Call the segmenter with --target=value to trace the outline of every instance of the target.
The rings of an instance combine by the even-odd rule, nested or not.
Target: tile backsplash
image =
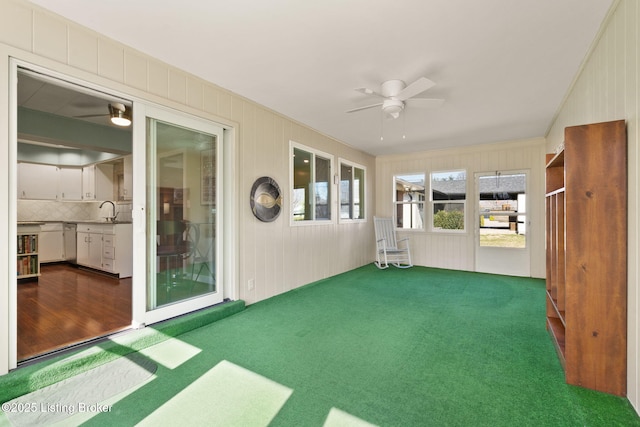
[[[84,202],[67,202],[40,200],[17,200],[17,221],[67,221],[90,220],[99,220],[111,215],[111,205],[107,204],[100,208],[99,207],[102,202],[98,201]],[[116,203],[117,218],[121,221],[131,221],[131,213],[132,207],[131,203]]]

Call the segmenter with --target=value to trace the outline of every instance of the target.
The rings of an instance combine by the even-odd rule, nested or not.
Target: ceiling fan
[[[349,113],[380,106],[382,107],[382,112],[389,117],[396,119],[407,105],[424,108],[433,108],[441,106],[444,102],[444,99],[414,98],[418,95],[436,85],[434,82],[424,77],[422,77],[407,86],[402,80],[389,80],[382,83],[379,92],[373,90],[368,88],[359,88],[355,90],[364,94],[378,97],[383,99],[381,102],[352,109],[346,112]]]
[[[73,116],[76,118],[104,117],[109,116],[112,123],[113,123],[119,126],[129,126],[131,123],[131,108],[121,103],[109,103],[108,108],[109,114],[93,114],[89,115]]]

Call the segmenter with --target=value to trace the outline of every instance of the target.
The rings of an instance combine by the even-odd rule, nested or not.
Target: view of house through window
[[[466,171],[462,170],[456,170],[454,171],[444,171],[431,173],[431,200],[433,208],[433,220],[432,227],[434,231],[465,230],[465,212],[466,190]]]
[[[478,176],[479,196],[479,212],[480,246],[492,247],[526,248],[526,173],[503,174],[497,171],[494,175]]]
[[[395,194],[396,227],[406,229],[424,229],[424,212],[425,190],[425,174],[408,174],[394,176]]]
[[[293,184],[292,195],[292,214],[295,221],[331,220],[331,180],[332,160],[331,156],[309,149],[304,149],[298,146],[293,146],[293,175],[292,180]]]
[[[340,162],[340,219],[364,219],[364,205],[365,195],[364,190],[365,176],[365,172],[364,168],[344,162]]]

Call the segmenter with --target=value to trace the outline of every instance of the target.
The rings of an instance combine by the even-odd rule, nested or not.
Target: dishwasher
[[[64,246],[65,260],[70,263],[76,264],[77,258],[77,239],[76,241],[77,223],[64,223]]]

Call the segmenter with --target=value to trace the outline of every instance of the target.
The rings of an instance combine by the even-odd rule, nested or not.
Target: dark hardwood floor
[[[36,281],[18,283],[17,299],[18,313],[17,323],[18,333],[17,346],[18,362],[127,328],[131,323],[131,278],[123,279],[113,278],[99,273],[88,271],[66,264],[42,265],[40,279]]]

